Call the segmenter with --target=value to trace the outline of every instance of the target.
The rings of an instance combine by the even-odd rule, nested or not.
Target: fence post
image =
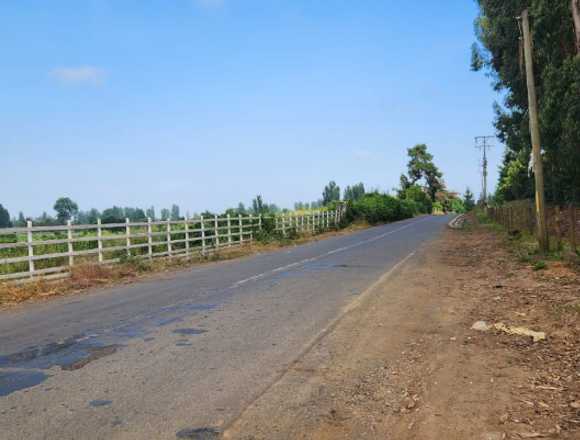
[[[129,257],[131,256],[131,252],[130,248],[131,244],[130,233],[131,235],[130,223],[130,219],[128,218],[125,219],[126,227],[126,246],[127,256]]]
[[[32,224],[32,220],[27,220],[27,237],[28,257],[28,261],[30,277],[33,277],[35,272],[34,261],[33,257],[34,257],[33,241]]]
[[[167,252],[169,257],[170,256],[172,255],[172,250],[171,235],[172,237],[171,230],[171,219],[169,218],[167,219],[166,228]]]
[[[202,251],[202,255],[206,256],[206,250],[205,231],[205,221],[203,215],[200,217],[201,223],[201,235]]]
[[[73,257],[74,249],[73,242],[72,225],[72,221],[68,219],[67,224],[67,239],[68,251],[69,257],[68,255],[69,265],[71,268],[74,264],[74,255]]]
[[[238,218],[239,236],[239,240],[240,246],[243,242],[243,224],[242,215],[240,214],[238,214]]]
[[[253,239],[253,232],[254,224],[253,215],[251,214],[249,215],[250,227],[250,240],[252,243]],[[259,219],[259,223],[261,223],[261,213],[258,218]]]
[[[258,219],[258,223],[259,231],[262,231],[262,214],[259,214]]]
[[[569,208],[570,224],[570,241],[572,252],[575,253],[577,252],[576,229],[577,224],[576,213],[576,209],[574,205],[570,204]]]
[[[214,215],[214,241],[216,250],[219,249],[220,244],[219,233],[219,225],[218,216],[216,215]]]
[[[186,216],[184,220],[185,232],[185,241],[186,255],[188,259],[190,255],[190,244],[189,225],[189,220]]]
[[[555,213],[554,218],[554,227],[556,235],[556,249],[561,251],[562,247],[562,239],[561,218],[561,211],[559,205],[554,208]]]
[[[283,213],[281,218],[282,228],[282,233],[285,238],[286,235],[286,217],[284,213]]]
[[[152,220],[149,216],[147,219],[147,231],[148,251],[148,257],[151,259],[153,256],[152,234],[152,223],[151,225]]]
[[[102,230],[102,223],[100,218],[98,218],[97,221],[97,237],[98,257],[98,261],[99,263],[103,263],[104,258],[103,253]]]
[[[230,214],[227,214],[227,227],[228,243],[228,247],[231,247],[232,245],[232,238],[231,223],[231,219]]]

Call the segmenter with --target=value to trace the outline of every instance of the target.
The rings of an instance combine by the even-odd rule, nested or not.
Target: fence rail
[[[548,206],[546,209],[546,219],[548,235],[550,240],[556,249],[561,249],[565,241],[569,243],[570,248],[573,252],[577,252],[578,244],[580,241],[580,208],[570,205],[565,207],[559,206]],[[533,201],[517,201],[498,207],[491,207],[487,208],[487,213],[493,220],[502,225],[509,231],[525,231],[535,235],[537,222],[535,207]]]
[[[50,226],[35,226],[29,221],[26,227],[5,228],[0,230],[0,281],[41,277],[52,278],[68,276],[72,267],[81,263],[112,264],[128,258],[142,258],[206,256],[221,249],[252,242],[258,232],[274,232],[287,237],[290,233],[313,234],[334,228],[340,224],[343,213],[341,209],[333,211],[318,211],[301,214],[285,214],[274,216],[249,215],[201,217],[181,220],[130,222],[128,218],[124,223],[102,223],[99,218],[96,224],[74,224],[69,221],[66,225]]]

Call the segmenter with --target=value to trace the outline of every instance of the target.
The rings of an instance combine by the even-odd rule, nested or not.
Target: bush
[[[347,215],[350,220],[363,219],[372,224],[385,223],[413,217],[418,211],[416,202],[409,200],[401,200],[386,194],[372,193],[366,194],[358,200],[349,205],[349,209]]]
[[[400,218],[403,219],[407,218],[411,218],[421,212],[425,212],[419,207],[419,204],[413,200],[405,199],[400,201]]]
[[[410,200],[416,203],[417,209],[417,213],[430,214],[433,208],[433,204],[429,196],[419,185],[413,185],[406,189],[402,197],[406,200]]]

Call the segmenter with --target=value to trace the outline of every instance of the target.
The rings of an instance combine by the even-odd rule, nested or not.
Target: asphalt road
[[[267,390],[352,301],[386,272],[413,253],[422,243],[435,237],[450,219],[446,217],[421,217],[269,253],[198,267],[164,277],[125,286],[97,290],[81,296],[71,296],[0,313],[0,439],[48,440],[213,438],[213,434],[232,422],[246,406]]]

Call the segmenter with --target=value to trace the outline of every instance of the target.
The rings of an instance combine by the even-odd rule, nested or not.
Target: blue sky
[[[406,149],[418,143],[427,143],[451,190],[464,191],[467,186],[480,193],[479,155],[473,146],[475,135],[494,134],[492,104],[496,98],[486,77],[468,70],[476,2],[464,0],[402,2],[391,0],[135,0],[22,0],[0,2],[0,50],[1,94],[0,121],[0,201],[14,216],[19,210],[33,216],[50,209],[58,196],[70,196],[84,209],[116,206],[167,207],[174,203],[191,212],[217,210],[250,201],[257,193],[285,208],[297,201],[316,201],[328,180],[336,180],[341,187],[361,181],[369,188],[389,190],[396,186],[407,162]],[[493,186],[502,149],[499,145],[492,151],[491,180]]]

